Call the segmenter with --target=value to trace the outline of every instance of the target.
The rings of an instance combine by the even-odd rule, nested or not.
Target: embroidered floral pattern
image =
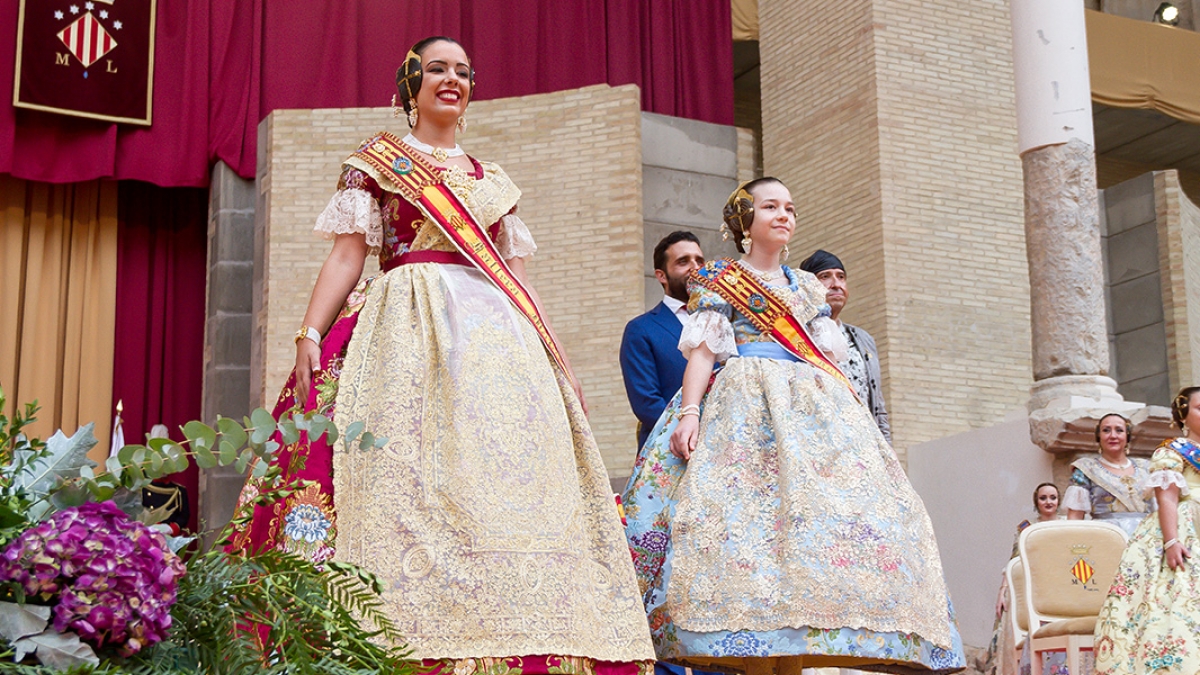
[[[1192,674],[1200,672],[1200,571],[1192,560],[1179,570],[1171,570],[1163,560],[1163,538],[1158,516],[1151,515],[1144,518],[1131,536],[1099,617],[1096,632],[1096,675],[1129,675]],[[1200,487],[1200,473],[1171,448],[1169,440],[1156,450],[1149,464],[1150,476],[1169,472],[1184,476],[1190,493],[1179,497],[1176,538],[1194,554],[1200,550],[1197,523],[1200,519],[1200,508],[1192,497]]]
[[[730,358],[703,399],[699,446],[686,465],[669,452],[669,439],[678,422],[679,395],[671,401],[640,452],[623,498],[629,522],[626,532],[647,611],[652,637],[658,657],[701,668],[718,662],[723,668],[744,669],[744,659],[763,654],[843,656],[915,665],[933,672],[952,672],[966,665],[942,579],[936,543],[923,507],[869,414],[845,387],[824,387],[811,365],[757,358]],[[755,341],[759,335],[725,303],[701,290],[690,297],[692,312],[730,318],[739,343]],[[716,261],[699,272],[712,274],[726,262]]]

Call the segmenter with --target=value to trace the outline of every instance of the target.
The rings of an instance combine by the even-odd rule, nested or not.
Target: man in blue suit
[[[638,448],[644,444],[649,433],[673,396],[680,388],[687,362],[678,348],[683,322],[687,315],[687,279],[692,272],[704,265],[705,260],[697,237],[688,231],[675,231],[663,238],[654,248],[653,261],[656,277],[664,288],[664,300],[649,311],[629,321],[625,328],[620,349],[620,362],[626,390],[633,411],[638,420]]]

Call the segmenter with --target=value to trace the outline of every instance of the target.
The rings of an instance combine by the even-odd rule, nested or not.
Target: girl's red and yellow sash
[[[841,371],[817,346],[802,323],[793,316],[787,305],[759,280],[731,259],[722,259],[696,271],[694,275],[704,286],[718,294],[737,311],[749,319],[761,332],[766,333],[791,354],[834,378],[855,393],[853,385]]]
[[[507,266],[484,228],[453,191],[446,185],[437,169],[391,133],[383,132],[362,145],[355,155],[378,171],[398,188],[402,196],[436,224],[457,249],[503,293],[536,330],[548,352],[564,373],[568,372],[562,352],[529,292]]]

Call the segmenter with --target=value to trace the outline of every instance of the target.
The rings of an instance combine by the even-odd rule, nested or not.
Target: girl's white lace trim
[[[706,343],[708,347],[716,356],[718,362],[723,362],[738,351],[732,324],[728,318],[719,312],[710,310],[701,310],[689,315],[684,322],[679,343],[679,347],[685,358],[690,358],[691,352],[702,343]]]
[[[325,208],[317,219],[314,231],[326,239],[333,239],[340,234],[364,233],[369,250],[368,255],[378,254],[382,245],[383,233],[382,217],[378,203],[368,192],[358,189],[343,189],[334,194]]]

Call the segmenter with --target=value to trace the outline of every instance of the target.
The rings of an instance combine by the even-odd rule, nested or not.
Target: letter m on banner
[[[20,0],[13,106],[75,116],[142,125],[151,125],[156,0]]]

